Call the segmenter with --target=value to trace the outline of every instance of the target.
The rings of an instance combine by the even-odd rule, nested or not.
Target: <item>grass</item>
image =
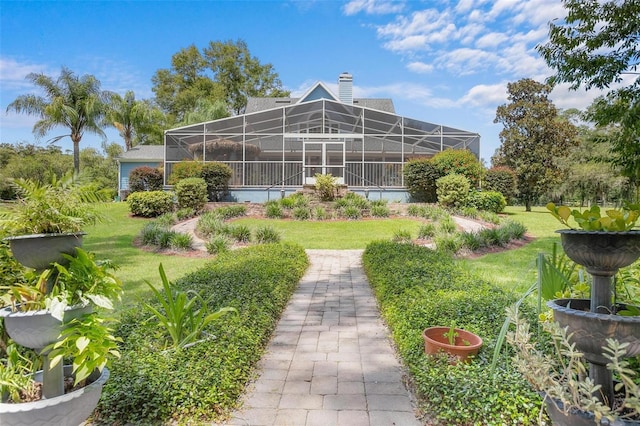
[[[184,256],[163,255],[145,251],[133,246],[133,241],[143,227],[151,219],[134,218],[129,215],[128,203],[106,203],[101,211],[106,218],[104,222],[85,228],[86,235],[83,242],[83,249],[97,253],[97,258],[108,258],[120,267],[115,274],[123,281],[124,291],[123,304],[127,305],[135,302],[138,297],[145,298],[150,296],[150,291],[145,284],[145,280],[159,287],[161,283],[158,268],[161,262],[170,281],[174,281],[182,276],[199,268],[207,262],[207,258],[192,258]]]
[[[425,222],[415,219],[391,219],[347,221],[300,221],[269,219],[242,218],[232,221],[234,225],[245,225],[253,229],[269,225],[283,237],[281,241],[299,244],[306,249],[364,249],[371,241],[384,239],[389,241],[399,231],[409,231],[413,238],[417,237],[420,228]]]
[[[467,269],[476,273],[486,280],[500,286],[504,289],[522,293],[536,280],[536,262],[537,254],[541,252],[551,252],[551,248],[554,242],[560,243],[560,236],[554,232],[563,226],[555,220],[544,207],[533,207],[531,212],[525,212],[524,207],[520,206],[515,207],[511,206],[505,209],[509,219],[520,222],[526,226],[529,234],[534,236],[535,240],[525,246],[515,249],[493,254],[489,254],[475,259],[464,259],[460,261]]]

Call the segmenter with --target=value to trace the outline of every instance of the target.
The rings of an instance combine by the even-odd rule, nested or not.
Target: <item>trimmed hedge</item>
[[[131,194],[127,197],[127,201],[131,213],[136,216],[151,217],[156,217],[169,212],[172,212],[174,207],[173,199],[174,195],[172,192],[158,191],[148,191],[144,192],[136,192]]]
[[[186,348],[165,350],[163,332],[155,321],[148,321],[151,315],[140,306],[135,306],[123,314],[117,333],[123,340],[122,357],[114,362],[111,368],[112,376],[104,387],[95,424],[149,424],[220,421],[232,412],[261,357],[280,316],[308,265],[308,260],[302,247],[288,244],[267,244],[221,254],[205,267],[178,280],[174,284],[177,289],[201,293],[212,312],[225,305],[238,308],[238,315],[228,315],[208,327],[207,332],[213,337]]]
[[[504,320],[504,308],[515,301],[516,297],[466,271],[447,253],[413,245],[388,242],[374,242],[367,247],[363,256],[363,266],[380,305],[382,314],[390,328],[401,357],[411,374],[422,412],[429,413],[428,424],[485,425],[536,424],[540,406],[540,397],[529,388],[525,380],[510,367],[508,358],[500,359],[495,380],[488,373],[497,336]],[[422,330],[431,326],[449,326],[454,325],[473,332],[483,337],[484,345],[476,358],[469,364],[449,365],[446,358],[425,356]]]
[[[436,180],[443,176],[437,167],[428,159],[420,158],[407,161],[403,169],[404,181],[413,202],[437,202],[436,187]]]
[[[479,210],[487,211],[495,213],[501,213],[508,203],[502,193],[495,191],[483,191],[481,192],[475,191],[470,192],[467,200],[465,204],[468,206],[474,207]]]
[[[204,180],[206,182],[208,195],[210,201],[220,201],[227,195],[228,191],[229,182],[232,177],[233,173],[232,169],[226,164],[218,162],[210,162],[204,164],[201,171],[201,176]]]
[[[436,188],[438,203],[439,204],[445,207],[454,208],[459,208],[465,205],[470,188],[469,180],[463,175],[459,174],[449,174],[440,178],[436,182]]]

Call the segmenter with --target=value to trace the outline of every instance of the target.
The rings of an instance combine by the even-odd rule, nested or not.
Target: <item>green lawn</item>
[[[97,253],[98,258],[110,258],[119,268],[116,274],[123,282],[125,291],[123,299],[123,304],[130,304],[138,297],[145,297],[150,294],[148,288],[144,282],[148,281],[157,286],[161,286],[158,267],[161,262],[168,277],[172,281],[202,266],[207,262],[207,258],[195,258],[173,255],[165,255],[144,251],[133,246],[134,239],[149,219],[134,218],[129,215],[128,203],[106,203],[101,210],[102,214],[106,217],[106,221],[87,228],[83,244],[84,249]]]
[[[266,225],[272,227],[280,233],[283,241],[299,244],[306,249],[364,249],[371,241],[383,239],[391,239],[398,230],[410,231],[413,237],[417,237],[419,228],[425,221],[407,218],[381,219],[370,219],[346,221],[305,221],[270,219],[240,218],[232,222],[237,225],[245,225],[253,229]]]
[[[506,212],[509,218],[525,225],[529,234],[534,236],[535,240],[521,248],[483,256],[475,259],[465,259],[461,261],[468,269],[475,272],[485,279],[504,288],[513,290],[520,293],[527,289],[536,279],[536,257],[539,252],[550,252],[554,242],[560,243],[560,237],[554,231],[563,227],[560,223],[556,221],[544,207],[533,207],[531,212],[525,212],[524,206],[517,207],[507,207]]]

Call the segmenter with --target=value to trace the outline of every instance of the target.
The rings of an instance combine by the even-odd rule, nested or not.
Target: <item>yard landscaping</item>
[[[489,375],[489,366],[506,307],[519,298],[535,279],[535,259],[538,252],[548,252],[558,238],[553,232],[556,227],[541,207],[528,214],[520,207],[506,209],[507,218],[523,223],[536,239],[518,248],[471,258],[455,258],[449,253],[437,252],[414,245],[391,241],[399,230],[407,230],[415,237],[424,220],[411,217],[324,222],[270,220],[286,236],[281,243],[253,246],[209,257],[157,253],[134,247],[131,243],[151,220],[130,217],[125,203],[104,204],[103,211],[111,221],[88,227],[84,248],[103,258],[109,258],[121,268],[115,273],[124,281],[125,295],[117,313],[120,319],[117,335],[123,338],[122,357],[112,365],[112,376],[105,387],[95,420],[95,424],[220,421],[231,413],[250,378],[280,315],[307,266],[304,248],[318,248],[318,241],[325,243],[320,248],[365,248],[363,263],[383,315],[390,328],[400,356],[411,375],[411,384],[418,398],[420,409],[431,424],[529,424],[535,422],[540,412],[540,398],[511,366],[508,350],[499,358],[496,377]],[[145,282],[162,288],[158,267],[161,262],[176,291],[190,295],[201,294],[209,313],[224,307],[236,307],[237,314],[231,313],[211,323],[203,341],[187,347],[172,347],[166,330],[157,323],[143,305],[160,306]],[[421,330],[432,325],[454,325],[482,335],[485,344],[477,358],[470,364],[449,365],[445,359],[426,357],[422,350]],[[264,224],[264,220],[246,218],[234,221],[252,227]],[[535,310],[525,308],[524,312],[535,320]],[[292,233],[287,226],[300,229]]]

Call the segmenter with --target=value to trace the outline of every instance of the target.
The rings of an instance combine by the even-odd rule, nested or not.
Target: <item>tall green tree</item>
[[[56,79],[41,73],[29,73],[26,78],[43,91],[45,95],[41,96],[32,94],[21,95],[8,105],[7,110],[37,116],[41,118],[34,124],[33,133],[38,137],[42,137],[58,126],[68,129],[71,133],[53,137],[50,142],[56,142],[65,137],[70,137],[73,144],[74,171],[79,174],[80,166],[80,143],[85,132],[94,133],[106,137],[100,125],[106,113],[106,102],[109,94],[100,89],[100,82],[93,75],[84,75],[80,77],[67,68],[63,67],[60,76]]]
[[[215,41],[210,42],[208,47],[203,50],[204,57],[208,66],[215,75],[215,81],[221,84],[225,90],[225,100],[236,114],[240,114],[244,112],[249,97],[273,97],[288,96],[289,92],[282,89],[282,84],[271,64],[261,64],[258,59],[250,54],[247,44],[242,40],[233,41],[229,40],[225,42]]]
[[[506,166],[515,171],[519,196],[524,203],[527,211],[531,211],[532,204],[553,186],[560,184],[564,170],[560,166],[558,159],[566,155],[570,147],[577,144],[576,136],[577,131],[574,125],[559,116],[557,109],[548,97],[552,86],[537,82],[531,79],[523,79],[513,83],[509,83],[507,87],[509,103],[498,106],[494,122],[503,124],[504,128],[499,135],[501,144],[492,160],[494,166]]]
[[[616,137],[612,139],[611,151],[614,163],[623,175],[629,178],[636,187],[636,198],[640,193],[640,77],[637,71],[640,60],[640,0],[563,0],[567,14],[564,19],[550,23],[549,41],[545,44],[538,46],[538,50],[549,65],[556,70],[556,74],[548,80],[552,84],[567,82],[573,90],[583,86],[587,89],[608,89],[613,85],[617,86],[595,101],[589,113],[589,118],[600,127],[613,126],[617,129]]]
[[[194,110],[199,99],[204,99],[211,102],[222,99],[234,113],[241,113],[246,109],[247,96],[288,96],[290,92],[282,90],[282,84],[271,64],[261,64],[258,59],[250,54],[248,47],[243,40],[225,42],[213,41],[201,51],[194,45],[182,49],[172,56],[171,69],[159,69],[152,78],[153,88],[158,105],[166,112],[172,115],[176,122],[183,122],[187,113]]]
[[[163,113],[149,102],[142,100],[136,100],[135,95],[133,91],[127,91],[123,97],[116,93],[112,93],[110,97],[106,117],[106,122],[117,129],[124,142],[125,150],[128,151],[134,146],[141,142],[162,142],[163,125],[166,121]]]
[[[229,117],[229,112],[227,106],[223,101],[219,100],[212,102],[208,99],[198,99],[193,110],[186,113],[183,121],[180,125],[186,125],[210,121],[222,118]]]

